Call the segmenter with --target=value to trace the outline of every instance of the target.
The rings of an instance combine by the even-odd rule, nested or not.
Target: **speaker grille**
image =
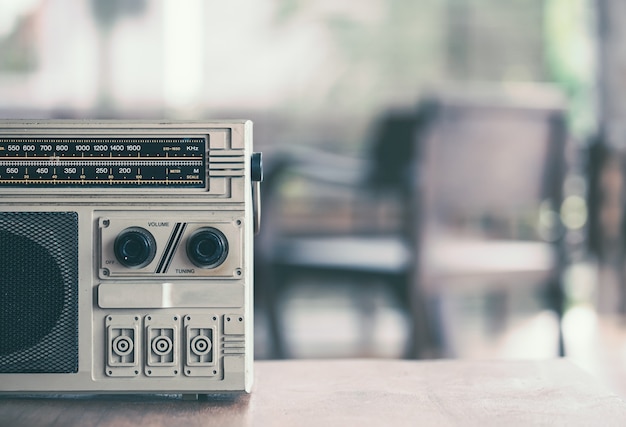
[[[74,373],[78,371],[78,215],[74,212],[0,212],[0,373]]]

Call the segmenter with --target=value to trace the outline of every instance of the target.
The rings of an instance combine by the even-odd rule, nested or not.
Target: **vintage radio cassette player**
[[[246,121],[200,122],[53,121],[0,121],[0,393],[70,393],[168,393],[194,397],[202,394],[251,391],[253,355],[253,234],[258,225],[258,183],[262,178],[260,154],[252,152],[252,122]]]

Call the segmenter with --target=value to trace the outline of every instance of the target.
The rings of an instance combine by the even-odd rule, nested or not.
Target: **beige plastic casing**
[[[0,137],[113,136],[138,137],[167,136],[177,137],[197,136],[207,138],[207,175],[205,188],[38,188],[34,186],[18,188],[0,188],[0,212],[77,212],[78,218],[78,372],[66,374],[32,373],[0,373],[0,393],[180,393],[186,395],[225,392],[250,392],[253,375],[253,223],[251,168],[252,142],[252,121],[171,122],[153,121],[25,121],[0,121]],[[157,243],[156,260],[161,259],[165,244],[176,224],[184,224],[186,228],[180,235],[180,244],[171,257],[171,265],[165,274],[155,274],[154,263],[140,269],[125,269],[116,262],[111,249],[112,241],[120,230],[133,226],[143,227],[153,234]],[[192,232],[203,227],[218,228],[228,239],[228,256],[221,266],[205,270],[190,263],[185,254],[185,242]],[[131,334],[134,353],[129,357],[123,357],[112,351],[113,342],[121,334]],[[171,345],[172,351],[163,354],[155,344]],[[188,347],[197,346],[195,353]]]

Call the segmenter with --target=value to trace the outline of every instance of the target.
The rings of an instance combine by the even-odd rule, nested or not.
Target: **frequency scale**
[[[170,187],[203,188],[206,183],[206,150],[207,142],[205,137],[126,138],[120,137],[68,137],[47,138],[0,138],[0,186],[8,187],[30,185],[40,187]]]

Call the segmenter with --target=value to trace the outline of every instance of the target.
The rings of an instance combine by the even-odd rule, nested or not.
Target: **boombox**
[[[220,392],[249,392],[252,380],[253,344],[253,236],[259,217],[258,183],[262,178],[261,154],[252,152],[252,123],[248,121],[198,122],[53,121],[0,121],[0,393],[156,393],[179,394],[189,397]]]

